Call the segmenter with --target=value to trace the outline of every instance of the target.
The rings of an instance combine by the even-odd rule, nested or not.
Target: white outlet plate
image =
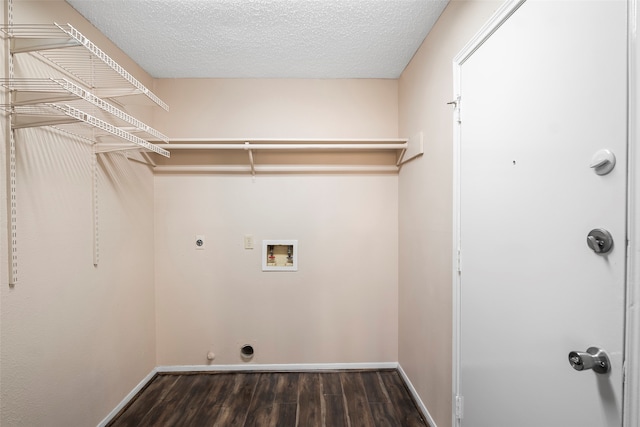
[[[248,234],[244,236],[244,248],[247,249],[254,249],[254,240],[253,235]]]
[[[195,236],[194,245],[196,250],[204,250],[206,246],[206,242],[205,237],[204,235],[197,235]]]

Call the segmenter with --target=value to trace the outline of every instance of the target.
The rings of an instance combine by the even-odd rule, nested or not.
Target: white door
[[[626,2],[618,0],[562,1],[526,1],[460,67],[461,111],[459,165],[459,232],[461,259],[459,302],[460,391],[463,407],[462,427],[600,427],[621,425],[625,277],[626,215]],[[604,374],[575,370],[568,361],[569,351],[585,352],[591,346],[604,349],[611,360],[611,372]],[[608,254],[596,253],[586,244],[589,231],[600,228],[610,231],[615,244]],[[602,149],[609,149],[616,157],[615,169],[601,176],[591,165],[593,155]]]

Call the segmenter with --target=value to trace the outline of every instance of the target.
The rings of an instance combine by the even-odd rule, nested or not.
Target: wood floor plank
[[[275,410],[274,403],[276,394],[277,378],[275,375],[267,374],[262,374],[259,379],[254,395],[248,410],[247,418],[245,422],[245,427],[256,427],[269,426],[275,416]]]
[[[190,420],[200,408],[203,403],[205,397],[205,393],[209,388],[208,374],[195,374],[193,375],[185,375],[183,381],[188,384],[183,397],[174,405],[173,412],[162,425],[165,426],[185,426],[190,424]]]
[[[290,373],[281,373],[278,377],[276,388],[276,395],[274,401],[276,403],[297,403],[300,374],[301,373],[294,372]]]
[[[324,426],[341,427],[348,427],[347,415],[345,409],[344,398],[339,373],[335,372],[326,372],[320,374],[323,404],[322,406],[323,414],[323,420]]]
[[[345,410],[344,398],[342,394],[323,394],[325,412],[324,413],[324,426],[329,427],[348,427],[347,414]]]
[[[150,382],[129,405],[108,424],[108,427],[135,427],[139,426],[140,421],[153,407],[161,402],[179,377],[177,376],[156,375]]]
[[[297,403],[279,403],[275,404],[276,408],[276,418],[275,422],[271,427],[295,427],[298,425],[297,420],[297,413],[298,407]]]
[[[253,417],[249,417],[247,425],[251,425],[255,420],[263,419],[265,423],[259,427],[279,427],[283,426],[290,427],[295,427],[296,425],[298,391],[299,377],[299,373],[275,373],[267,375],[273,378],[269,386],[273,385],[273,397],[270,408],[266,406],[257,409],[256,413]],[[270,417],[268,423],[264,418]]]
[[[323,390],[323,394],[339,395],[343,395],[340,379],[339,372],[326,372],[320,374],[320,378],[322,383]]]
[[[369,427],[374,425],[372,415],[367,400],[361,375],[350,375],[344,372],[340,375],[344,396],[346,403],[346,410],[351,427]]]
[[[388,403],[370,403],[369,405],[373,418],[375,427],[403,427],[403,426],[398,419],[394,408],[392,404]]]
[[[183,400],[188,399],[191,382],[188,376],[179,375],[175,383],[160,403],[152,408],[140,421],[140,425],[159,426],[170,426],[169,421],[173,416],[176,407],[180,406]]]
[[[260,374],[256,373],[238,373],[235,385],[228,396],[216,421],[214,426],[225,427],[242,427],[247,417],[247,411],[257,385]]]
[[[367,397],[367,401],[370,403],[388,403],[389,399],[385,389],[384,391],[378,372],[374,371],[365,371],[360,373],[364,387]]]
[[[212,426],[216,421],[230,390],[234,387],[236,378],[235,373],[215,373],[209,375],[209,387],[206,392],[202,403],[198,409],[188,421],[189,425],[195,427],[208,426]]]
[[[386,372],[380,372],[380,377],[388,394],[397,417],[403,427],[423,427],[427,426],[410,395],[404,383],[396,371],[388,371]]]
[[[272,403],[267,405],[262,405],[253,409],[248,413],[247,418],[244,424],[244,427],[277,427],[275,420],[277,416],[276,412],[278,409],[276,404]]]
[[[322,427],[321,407],[320,380],[318,373],[304,373],[300,375],[298,402],[298,425],[306,427]]]
[[[211,406],[201,406],[192,419],[190,419],[184,427],[209,427],[214,426],[216,421],[219,417],[221,412],[224,407],[221,405],[215,405]]]

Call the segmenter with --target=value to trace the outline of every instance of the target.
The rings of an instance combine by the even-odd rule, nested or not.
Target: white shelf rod
[[[380,143],[334,143],[330,142],[326,143],[287,143],[283,144],[273,143],[255,143],[247,142],[244,144],[233,144],[217,143],[209,144],[205,143],[201,144],[180,144],[170,143],[163,146],[168,149],[183,150],[302,150],[306,149],[313,150],[397,150],[406,149],[407,142],[390,144]]]
[[[252,171],[260,173],[275,173],[279,172],[300,173],[397,173],[399,169],[396,165],[261,165],[255,165]],[[154,172],[159,173],[241,173],[252,172],[251,166],[218,165],[203,165],[199,166],[187,165],[164,166],[159,165],[154,168]]]
[[[405,138],[258,138],[254,137],[234,138],[186,138],[171,138],[170,142],[175,143],[210,143],[214,144],[223,143],[242,143],[246,142],[255,143],[294,143],[296,142],[317,143],[379,143],[400,144],[405,143],[409,140]]]

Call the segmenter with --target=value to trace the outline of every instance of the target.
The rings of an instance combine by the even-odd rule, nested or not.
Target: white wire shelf
[[[52,25],[33,25],[17,24],[1,27],[3,32],[11,41],[11,54],[32,52],[40,56],[83,83],[88,87],[95,88],[94,93],[103,98],[109,98],[142,94],[159,106],[168,111],[168,106],[152,92],[136,79],[128,72],[70,24],[60,25],[56,23]],[[98,60],[88,60],[87,52],[91,53],[91,57]]]
[[[51,78],[45,79],[25,78],[27,79],[14,79],[6,80],[2,85],[12,92],[12,104],[16,106],[31,105],[45,103],[53,103],[70,102],[76,100],[81,100],[101,110],[119,121],[117,126],[132,133],[144,132],[149,138],[168,142],[168,137],[137,119],[78,85],[66,79],[55,79]],[[132,127],[129,131],[126,126]]]
[[[59,126],[69,124],[83,123],[103,132],[135,145],[143,149],[154,152],[165,157],[171,157],[169,152],[133,134],[95,117],[72,106],[59,104],[41,104],[37,105],[15,105],[10,110],[12,114],[12,128],[17,129],[32,127],[51,126]]]

